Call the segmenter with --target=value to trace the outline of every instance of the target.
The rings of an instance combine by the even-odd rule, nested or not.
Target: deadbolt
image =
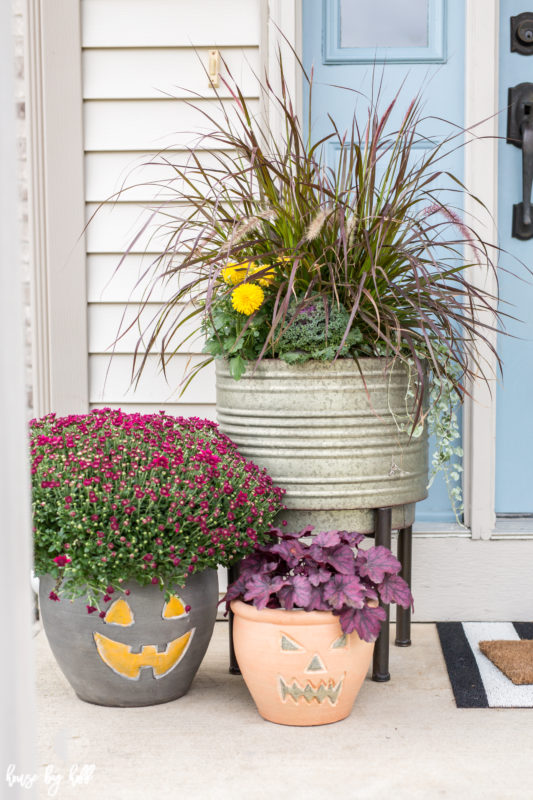
[[[533,12],[525,12],[521,14],[511,18],[511,52],[516,52],[525,55],[533,55]]]

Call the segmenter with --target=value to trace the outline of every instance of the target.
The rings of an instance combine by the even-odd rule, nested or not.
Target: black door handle
[[[512,236],[522,240],[533,238],[533,228],[531,194],[533,179],[533,83],[523,83],[509,89],[509,96],[507,138],[507,142],[512,144],[522,149],[522,202],[513,205],[513,213]]]
[[[523,198],[519,212],[522,219],[522,224],[520,230],[529,230],[530,234],[525,238],[530,238],[533,234],[531,231],[532,220],[531,215],[531,195],[533,176],[533,106],[530,112],[525,119],[522,128],[522,168]]]

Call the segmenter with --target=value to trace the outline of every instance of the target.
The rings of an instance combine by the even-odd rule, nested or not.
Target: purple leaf
[[[265,558],[265,554],[254,553],[242,560],[239,569],[239,576],[247,580],[258,574],[267,574],[276,570],[279,565],[279,559],[274,556],[270,556],[270,558]]]
[[[246,589],[246,583],[243,577],[239,576],[234,582],[230,584],[224,597],[219,604],[225,602],[226,609],[225,614],[227,614],[230,609],[230,605],[231,601],[244,596]]]
[[[304,554],[304,548],[297,539],[290,539],[280,541],[270,548],[271,552],[280,556],[287,564],[291,568],[297,565]]]
[[[316,535],[313,540],[313,544],[317,545],[324,548],[333,547],[340,543],[340,537],[338,531],[330,531],[328,532],[321,532]]]
[[[296,605],[297,607],[304,608],[308,605],[311,597],[311,592],[312,588],[307,577],[300,575],[296,575],[285,581],[283,586],[278,592],[279,599],[283,607],[290,611]]]
[[[307,571],[308,577],[310,582],[313,587],[318,587],[322,583],[327,582],[330,578],[332,574],[326,567],[320,566],[316,568],[312,566],[308,566]]]
[[[337,571],[346,575],[354,575],[354,563],[355,561],[352,549],[347,545],[343,545],[341,544],[331,551],[327,553],[327,562],[334,567]]]
[[[366,538],[364,534],[354,532],[340,531],[339,536],[342,542],[348,545],[353,548],[358,546]]]
[[[324,564],[327,562],[328,552],[324,549],[318,545],[313,542],[309,548],[309,557],[319,564]]]
[[[372,547],[366,551],[366,563],[360,565],[360,575],[369,577],[374,582],[378,584],[382,582],[386,574],[397,574],[401,569],[401,565],[388,548],[381,546]]]
[[[329,606],[339,611],[345,606],[362,608],[365,594],[362,584],[356,576],[334,575],[327,584],[323,585],[323,594],[324,600],[328,600]]]
[[[312,559],[313,559],[320,564],[324,564],[330,561],[330,553],[332,548],[338,549],[339,547],[343,547],[346,545],[340,545],[340,537],[336,531],[321,532],[314,538],[310,547],[309,548],[309,553]]]
[[[266,607],[272,594],[279,591],[285,582],[281,577],[277,576],[273,578],[263,575],[256,575],[246,581],[246,592],[244,595],[244,601],[253,601],[253,605],[260,610]]]
[[[310,535],[314,529],[314,526],[310,525],[300,531],[296,532],[291,532],[284,530],[279,532],[279,538],[284,539],[300,539]],[[275,529],[277,534],[279,529]]]
[[[362,565],[366,564],[367,560],[367,552],[363,550],[358,550],[357,555],[355,560],[356,564],[356,572],[359,572]]]
[[[379,599],[378,593],[375,589],[373,584],[365,578],[362,579],[362,582],[365,593],[365,599],[374,601],[378,601]]]
[[[405,608],[413,607],[413,600],[411,592],[405,580],[398,575],[386,575],[383,581],[378,587],[379,592],[383,603],[387,604],[394,602]]]
[[[245,581],[241,575],[234,582],[229,585],[226,594],[225,599],[227,603],[241,596],[243,596],[246,589],[246,585]]]
[[[314,585],[311,589],[310,599],[305,609],[306,611],[319,610],[330,611],[331,609],[328,603],[324,600],[323,595],[323,591],[322,587],[314,587]]]
[[[352,633],[355,629],[362,640],[369,642],[374,642],[377,638],[381,628],[381,624],[386,618],[386,612],[381,606],[373,607],[366,605],[359,609],[348,608],[342,611],[338,614],[343,632],[347,634]]]

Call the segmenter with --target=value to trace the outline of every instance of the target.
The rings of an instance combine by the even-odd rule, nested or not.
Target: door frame
[[[479,205],[467,201],[465,210],[477,219],[483,238],[497,242],[498,183],[497,179],[498,151],[499,0],[466,0],[465,42],[465,126],[469,142],[465,149],[465,182],[475,196],[483,198],[487,209],[481,214]],[[463,427],[465,523],[472,539],[490,539],[495,534],[495,468],[496,360],[486,345],[480,345],[480,353],[486,364],[488,373],[495,376],[488,384],[478,379],[469,385],[463,411]],[[298,65],[289,45],[301,56],[302,0],[264,0],[266,27],[264,32],[265,62],[271,77],[275,75],[278,47],[282,53],[288,82],[301,114],[301,77]],[[457,525],[423,523],[418,529],[419,534],[464,535],[464,529]],[[496,295],[496,278],[488,275],[482,266],[471,267],[471,281]],[[493,313],[487,310],[479,321],[494,321]],[[282,30],[287,41],[278,32]]]

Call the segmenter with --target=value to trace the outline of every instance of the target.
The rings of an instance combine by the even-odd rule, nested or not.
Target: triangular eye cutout
[[[331,649],[337,649],[346,648],[347,644],[347,638],[346,634],[342,634],[341,636],[334,641],[331,645]]]
[[[305,649],[295,641],[286,635],[282,633],[281,638],[281,651],[301,651]]]
[[[170,599],[165,604],[162,615],[163,619],[175,619],[185,615],[188,613],[181,599],[176,595],[172,595]]]
[[[112,624],[124,626],[130,626],[134,624],[134,618],[133,613],[129,605],[125,599],[119,598],[111,605],[106,614],[104,620],[108,624]]]

